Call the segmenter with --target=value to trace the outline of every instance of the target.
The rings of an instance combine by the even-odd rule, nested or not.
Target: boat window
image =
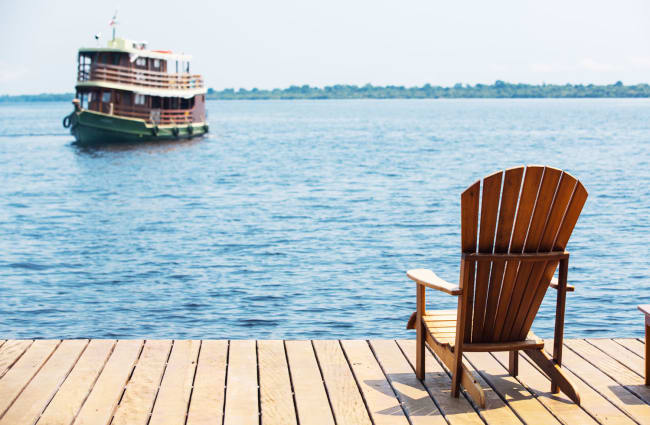
[[[102,95],[102,102],[105,103],[109,103],[111,100],[111,93],[109,92],[103,92]]]
[[[136,66],[142,67],[146,67],[146,58],[138,57],[135,62]]]
[[[145,96],[141,94],[136,94],[135,97],[135,104],[138,105],[144,105],[145,103]]]
[[[113,65],[119,65],[120,61],[120,55],[119,53],[115,53],[114,55],[113,53]]]
[[[153,68],[158,69],[160,68],[160,60],[158,59],[154,59],[153,62]]]

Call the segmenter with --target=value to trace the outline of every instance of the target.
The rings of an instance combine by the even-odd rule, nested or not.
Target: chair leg
[[[425,345],[424,326],[421,319],[416,323],[416,376],[420,381],[424,380],[425,376]]]
[[[511,376],[516,377],[518,374],[518,351],[510,351],[509,354],[509,372]]]
[[[463,372],[462,357],[462,350],[458,344],[455,348],[453,362],[453,367],[451,368],[452,378],[452,383],[451,390],[452,396],[458,398],[459,396],[460,386]]]
[[[568,378],[563,372],[559,365],[554,362],[542,349],[532,349],[530,350],[524,350],[530,359],[534,361],[547,376],[573,401],[578,405],[580,405],[580,398],[574,386]]]
[[[450,351],[449,346],[443,346],[437,343],[432,338],[427,338],[429,345],[435,354],[450,371],[452,374],[452,395],[454,386],[454,379],[458,380],[456,386],[462,385],[476,404],[482,408],[485,408],[485,394],[479,383],[470,371],[462,362],[462,356],[456,364],[455,352]],[[453,372],[458,364],[458,373]]]
[[[557,293],[556,313],[554,339],[553,357],[553,361],[558,367],[561,366],[562,360],[563,335],[564,331],[564,318],[566,298],[566,291],[568,267],[568,258],[560,261],[559,266],[558,281],[559,283]],[[551,376],[551,393],[557,393],[559,390],[559,383]]]
[[[425,298],[426,294],[424,285],[416,284],[416,301],[417,305],[416,312],[416,376],[420,381],[424,380],[425,374],[425,328],[423,320],[423,317],[425,313]]]

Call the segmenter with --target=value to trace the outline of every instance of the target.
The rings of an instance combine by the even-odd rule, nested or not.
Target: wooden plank
[[[620,363],[636,373],[641,377],[644,377],[644,359],[623,347],[611,339],[599,338],[595,338],[593,339],[587,339],[586,341],[601,350]]]
[[[226,369],[228,353],[228,340],[203,340],[201,343],[200,352],[187,420],[187,425],[222,425],[225,390]]]
[[[259,340],[258,345],[258,357],[260,388],[261,422],[265,425],[297,424],[291,383],[283,340]]]
[[[508,373],[507,369],[497,362],[495,358],[489,353],[485,352],[474,352],[464,354],[472,365],[490,385],[524,422],[529,423],[556,424],[560,422],[527,390],[513,377]]]
[[[255,424],[259,422],[258,399],[257,360],[256,352],[255,341],[251,340],[230,340],[225,406],[224,425]]]
[[[335,340],[314,340],[313,344],[326,388],[328,392],[333,412],[337,423],[344,423],[364,425],[371,425],[369,415],[349,366],[341,348],[339,341]]]
[[[129,377],[143,345],[143,340],[123,340],[117,342],[112,353],[75,420],[73,425],[104,425],[109,423]]]
[[[451,386],[451,380],[449,375],[429,350],[426,350],[425,359],[427,373],[426,374],[423,383],[430,395],[438,404],[438,406],[447,420],[451,425],[462,424],[482,424],[483,422],[468,400],[465,392],[457,398],[451,396],[450,390]],[[415,357],[415,343],[411,340],[398,340],[397,344],[413,368]],[[512,419],[514,418],[515,422],[520,422],[505,405],[500,406],[489,406],[497,409],[501,408],[507,411],[506,416],[498,416],[502,423],[506,422],[505,418]]]
[[[596,424],[598,423],[579,406],[575,404],[563,393],[553,394],[549,391],[550,387],[550,380],[530,362],[526,356],[519,354],[518,369],[518,381],[531,393],[564,424]],[[508,369],[509,359],[509,354],[506,352],[496,352],[492,354],[501,364],[504,369]]]
[[[640,399],[650,404],[650,387],[645,386],[643,377],[633,372],[616,360],[584,340],[578,339],[564,341],[565,345],[569,347],[581,357],[596,367],[614,381],[618,384],[619,388],[626,390],[635,395]],[[650,419],[650,405],[646,405],[635,410],[639,415],[642,411]],[[639,405],[639,399],[635,402]]]
[[[374,425],[389,425],[396,424],[409,425],[400,403],[385,376],[370,348],[367,341],[357,340],[349,341],[341,341],[342,346],[367,405]]]
[[[543,174],[544,167],[534,166],[528,166],[526,169],[513,230],[509,250],[510,253],[522,253],[524,250],[524,245],[528,228],[530,223],[540,182]],[[514,303],[513,299],[516,282],[518,278],[518,270],[523,263],[519,261],[510,261],[506,263],[503,280],[499,304],[497,310],[493,335],[497,341],[505,340],[509,332],[509,328],[511,325],[510,317],[514,321],[514,312],[510,312],[517,307]]]
[[[485,177],[483,181],[478,249],[478,253],[492,253],[494,247],[495,231],[500,198],[502,176],[504,172],[500,171],[489,176]],[[481,342],[487,340],[483,334],[483,329],[484,325],[490,278],[491,262],[479,262],[477,266],[474,303],[473,322],[471,340],[473,342]],[[469,340],[467,335],[464,340]]]
[[[65,340],[58,347],[12,405],[0,420],[0,425],[29,424],[35,423],[62,383],[79,358],[82,352],[88,343],[88,340]]]
[[[200,343],[196,340],[175,340],[169,358],[151,416],[149,425],[167,425],[184,424],[191,395]]]
[[[480,188],[480,181],[477,181],[461,194],[461,246],[462,252],[467,253],[476,252],[477,244],[478,219]],[[466,270],[461,267],[460,285],[463,292],[459,299],[458,305],[463,307],[465,320],[457,325],[464,327],[463,341],[469,341],[471,337],[473,296],[474,291],[475,273],[475,261],[464,262]],[[463,282],[463,273],[466,273],[466,281]]]
[[[637,339],[633,338],[614,338],[613,340],[617,343],[636,354],[643,358],[644,356],[645,344]]]
[[[0,349],[0,377],[1,379],[14,364],[32,344],[34,340],[10,340],[3,345]]]
[[[315,355],[313,346],[310,341],[285,341],[290,372],[293,380],[296,408],[300,425],[334,425],[334,419],[323,381]]]
[[[116,341],[112,340],[91,340],[87,347],[70,373],[38,421],[38,425],[66,425],[71,424],[91,390],[96,380],[109,357]]]
[[[517,167],[505,170],[497,228],[495,239],[494,248],[494,253],[508,253],[508,250],[517,207],[524,167]],[[484,325],[484,332],[486,340],[490,341],[494,340],[494,325],[500,297],[503,276],[505,268],[505,261],[493,261],[490,276],[489,288]]]
[[[574,381],[581,398],[581,406],[600,421],[604,422],[605,420],[627,422],[623,414],[635,420],[647,417],[646,408],[637,408],[643,403],[630,392],[610,378],[597,367],[588,362],[571,350],[566,348],[569,340],[565,340],[565,348],[563,352],[563,362],[562,367],[565,372],[569,371],[582,381]],[[587,385],[602,396],[598,401],[588,405],[583,395],[591,393],[584,390]],[[553,351],[553,340],[546,340],[545,350],[549,353]],[[608,402],[618,408],[618,412],[610,407]]]
[[[36,340],[0,380],[0,416],[1,418],[14,401],[44,364],[59,344],[60,340]]]
[[[579,377],[568,368],[563,365],[562,369],[564,373],[573,383],[580,396],[581,402],[581,408],[600,423],[605,424],[630,424],[634,422],[606,398],[583,381],[582,377],[587,376],[592,371],[586,370],[587,375],[581,374]],[[525,356],[523,356],[527,363],[532,365],[541,375],[542,372]],[[559,393],[550,395],[559,399],[566,397],[563,393]],[[568,355],[571,359],[575,354],[566,349],[565,351],[569,351]],[[553,347],[552,339],[547,346],[550,350]],[[551,388],[548,384],[549,380],[546,377],[546,389]]]
[[[127,385],[122,398],[113,418],[112,425],[146,425],[163,375],[172,344],[172,340],[146,340],[132,375]]]
[[[421,382],[416,377],[411,366],[395,342],[391,340],[372,340],[370,343],[377,359],[410,421],[412,425],[437,424],[446,424],[444,417]]]

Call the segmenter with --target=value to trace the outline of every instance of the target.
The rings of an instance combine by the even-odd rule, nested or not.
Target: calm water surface
[[[131,146],[76,147],[60,123],[72,107],[67,103],[0,104],[0,338],[116,337],[183,338],[370,338],[413,337],[403,328],[415,305],[415,285],[404,276],[408,268],[428,267],[450,281],[458,280],[460,192],[477,179],[496,170],[524,163],[548,164],[569,171],[581,180],[591,194],[568,247],[572,254],[568,279],[578,290],[568,296],[567,336],[641,336],[643,320],[635,305],[650,302],[650,100],[357,100],[327,101],[209,102],[210,137],[199,141]],[[550,290],[533,328],[541,336],[552,336],[555,296]],[[430,308],[454,307],[453,297],[429,292]]]

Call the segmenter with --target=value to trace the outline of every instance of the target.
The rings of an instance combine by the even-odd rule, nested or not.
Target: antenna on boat
[[[112,18],[109,22],[109,26],[112,27],[112,40],[115,40],[116,36],[116,27],[118,23],[117,18],[117,10],[116,10]]]

